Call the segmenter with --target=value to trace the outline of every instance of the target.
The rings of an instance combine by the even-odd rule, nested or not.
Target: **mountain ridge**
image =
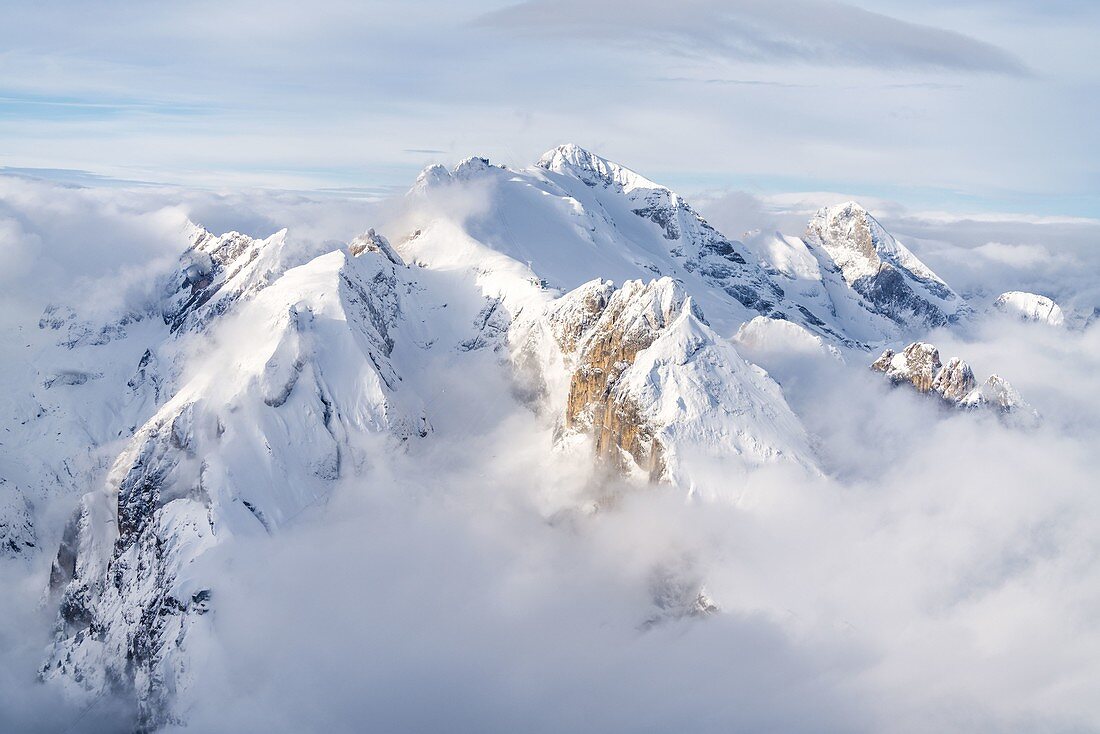
[[[95,446],[96,465],[76,475],[69,490],[79,499],[56,554],[49,586],[58,629],[40,676],[79,697],[109,689],[135,701],[146,729],[183,722],[193,673],[187,646],[213,644],[218,580],[200,560],[253,534],[276,536],[305,510],[345,486],[368,488],[381,451],[419,456],[428,447],[519,415],[562,461],[587,467],[591,492],[549,499],[556,511],[612,511],[611,494],[652,488],[705,502],[736,502],[739,482],[757,467],[772,467],[803,477],[821,476],[814,443],[774,377],[742,356],[741,347],[817,353],[842,366],[847,355],[937,326],[919,306],[889,313],[874,289],[855,287],[844,241],[781,236],[766,246],[727,238],[670,189],[577,146],[567,144],[550,150],[531,167],[515,172],[474,156],[451,168],[428,166],[405,195],[407,233],[390,240],[374,228],[338,247],[301,242],[285,229],[263,239],[190,227],[177,264],[158,279],[153,300],[145,309],[104,326],[79,326],[77,339],[59,336],[80,321],[62,308],[45,313],[39,327],[60,337],[51,358],[81,359],[82,370],[37,389],[58,397],[57,409],[82,421],[81,390],[129,406],[111,417]],[[941,280],[860,209],[843,210],[865,224],[879,274],[888,268],[905,281],[906,307]],[[662,571],[653,593],[654,621],[715,614],[722,605],[704,594],[693,572],[680,579]],[[17,511],[7,511],[8,543],[37,543]]]

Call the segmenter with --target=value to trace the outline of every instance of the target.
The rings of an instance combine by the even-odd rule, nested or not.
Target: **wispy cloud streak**
[[[678,54],[712,56],[736,60],[905,68],[932,68],[1014,75],[1027,74],[1024,63],[1012,54],[993,45],[955,31],[909,22],[840,2],[813,0],[688,0],[673,5],[657,0],[614,0],[596,3],[580,0],[531,0],[481,16],[480,25],[550,37],[569,38],[586,42],[613,41],[631,43]]]

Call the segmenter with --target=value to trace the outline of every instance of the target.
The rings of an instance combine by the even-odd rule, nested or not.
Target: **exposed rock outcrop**
[[[643,630],[665,623],[691,619],[702,619],[718,613],[721,607],[709,596],[701,578],[688,558],[679,558],[656,566],[650,574],[649,588],[654,609],[652,614],[644,620],[641,626]]]
[[[366,462],[358,435],[377,433],[391,437],[392,445],[428,431],[420,398],[403,393],[391,357],[402,320],[402,288],[393,261],[380,249],[364,248],[358,258],[337,250],[284,273],[262,288],[241,290],[224,306],[234,311],[211,326],[209,349],[198,353],[177,390],[128,441],[101,487],[85,495],[65,532],[51,573],[50,590],[59,610],[56,638],[40,675],[77,691],[113,692],[134,703],[142,730],[181,721],[175,701],[192,683],[188,648],[213,633],[207,613],[216,603],[218,580],[199,562],[208,551],[243,536],[276,532],[307,508],[325,499],[339,477],[357,475]],[[179,312],[179,329],[198,327],[212,301],[197,294],[206,287],[199,278],[192,303]],[[150,369],[151,355],[138,371]]]
[[[962,409],[988,408],[1006,416],[1012,416],[1012,423],[1020,426],[1031,425],[1039,416],[1006,380],[995,374],[979,385],[970,366],[958,358],[951,358],[946,365],[942,364],[939,351],[933,344],[914,341],[898,354],[888,348],[871,365],[871,369],[882,373],[896,385],[907,384],[919,392],[937,396],[950,406]]]
[[[775,462],[789,462],[813,470],[814,463],[804,430],[785,402],[777,385],[759,368],[744,362],[731,343],[715,335],[690,297],[670,278],[648,282],[629,281],[617,290],[607,281],[591,281],[553,303],[534,323],[523,324],[513,333],[517,343],[512,357],[528,388],[524,391],[561,418],[563,435],[582,433],[592,437],[597,460],[623,474],[639,472],[652,481],[669,480],[690,488],[696,484],[682,458],[685,453],[743,467]]]
[[[33,507],[22,491],[17,487],[0,478],[0,556],[14,557],[38,547],[38,539],[33,519]]]
[[[594,437],[597,457],[624,472],[627,468],[623,463],[628,456],[655,481],[664,473],[663,448],[655,439],[656,431],[645,422],[641,409],[630,395],[616,388],[625,370],[634,364],[636,354],[652,345],[659,335],[683,309],[687,308],[697,319],[701,317],[681,289],[675,287],[669,279],[644,284],[640,281],[630,281],[611,295],[596,322],[586,334],[571,381],[565,412],[565,428],[589,431]],[[573,344],[578,340],[575,336],[569,335]]]
[[[828,253],[850,287],[863,296],[878,312],[902,325],[940,326],[956,320],[968,310],[964,300],[911,252],[891,235],[862,207],[853,201],[819,210],[807,225],[805,242]]]
[[[913,342],[900,353],[895,354],[892,350],[887,349],[870,367],[874,370],[883,372],[895,383],[908,382],[918,391],[923,393],[931,390],[936,377],[942,367],[939,351],[934,345],[921,342]]]
[[[402,266],[406,265],[401,257],[385,237],[370,228],[366,233],[354,239],[349,245],[349,252],[354,256],[358,256],[366,252],[375,252],[380,254],[396,266]]]

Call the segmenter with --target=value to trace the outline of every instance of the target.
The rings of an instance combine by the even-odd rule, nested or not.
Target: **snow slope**
[[[666,482],[691,494],[728,495],[734,477],[762,464],[785,463],[815,472],[815,462],[803,427],[788,407],[779,388],[764,371],[741,358],[731,342],[714,333],[691,297],[667,276],[651,282],[628,281],[617,288],[610,281],[592,280],[557,300],[532,322],[519,321],[514,327],[514,361],[525,382],[525,392],[543,411],[560,419],[562,442],[579,433],[592,437],[596,457],[625,474],[639,471],[652,481]],[[721,488],[705,481],[698,470],[710,469],[721,464],[725,476]]]
[[[1060,306],[1051,299],[1047,297],[1032,293],[1017,291],[1011,291],[1001,294],[994,302],[994,307],[1003,313],[1013,315],[1022,320],[1037,322],[1057,327],[1065,325],[1065,316]]]
[[[489,295],[502,298],[514,312],[527,300],[522,285],[533,283],[562,293],[598,277],[618,281],[671,277],[692,294],[718,333],[731,336],[740,324],[758,315],[789,320],[840,345],[863,346],[898,335],[899,322],[845,281],[827,253],[815,250],[796,238],[777,237],[771,243],[750,245],[727,237],[710,225],[679,195],[629,169],[569,143],[547,152],[532,167],[517,171],[490,164],[486,159],[469,158],[450,171],[437,165],[423,171],[409,195],[420,208],[433,213],[412,222],[412,234],[398,246],[408,258],[437,267],[463,266],[477,269]]]

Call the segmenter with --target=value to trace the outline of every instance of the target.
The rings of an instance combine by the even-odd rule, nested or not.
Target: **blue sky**
[[[1100,3],[1083,1],[891,0],[836,2],[821,0],[531,0],[527,2],[277,2],[86,3],[64,0],[48,3],[7,3],[0,33],[0,167],[73,169],[126,179],[215,187],[380,189],[406,187],[424,164],[480,154],[510,165],[524,166],[557,142],[576,141],[688,193],[732,189],[764,194],[794,191],[837,191],[856,196],[885,197],[931,209],[1100,217]]]

